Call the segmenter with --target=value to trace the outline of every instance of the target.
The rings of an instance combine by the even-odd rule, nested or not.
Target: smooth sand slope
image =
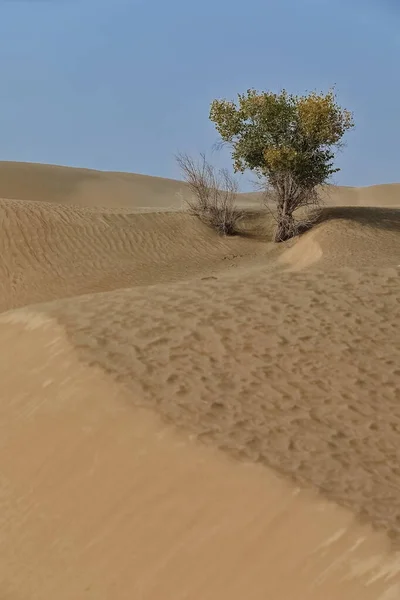
[[[0,161],[0,197],[11,199],[58,203],[83,207],[98,207],[139,209],[181,209],[183,199],[187,193],[186,186],[182,182],[163,178],[128,173],[108,172],[41,164],[8,162]],[[367,188],[345,187],[334,188],[324,195],[326,202],[333,205],[378,206],[399,206],[399,196],[400,184],[386,184]],[[258,193],[241,194],[243,205],[259,206],[260,200]]]
[[[170,206],[171,191],[183,184],[132,175],[110,174],[97,174],[89,185],[87,171],[3,162],[0,171],[0,223],[0,354],[0,598],[11,600],[90,598],[257,600],[337,599],[396,600],[400,597],[400,510],[400,336],[400,212],[399,185],[337,192],[319,225],[296,241],[276,247],[267,240],[271,225],[266,214],[248,218],[247,236],[224,240],[184,213],[159,211]],[[142,191],[146,212],[138,212],[140,198],[115,200],[122,179],[149,183]]]

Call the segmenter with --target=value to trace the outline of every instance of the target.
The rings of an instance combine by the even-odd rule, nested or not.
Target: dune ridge
[[[354,207],[337,207],[325,209],[322,216],[323,222],[314,227],[312,231],[297,239],[291,247],[284,251],[279,259],[283,263],[287,263],[293,271],[315,266],[326,269],[348,268],[359,269],[375,267],[380,268],[386,268],[400,264],[400,208]]]
[[[323,222],[298,240],[279,246],[271,243],[272,220],[268,212],[259,212],[256,219],[251,215],[249,232],[255,227],[258,232],[257,236],[226,238],[219,237],[195,218],[181,212],[134,212],[111,210],[104,208],[81,208],[48,203],[16,200],[0,200],[0,251],[2,258],[0,265],[0,279],[2,283],[0,311],[54,299],[141,285],[149,285],[217,275],[239,267],[264,266],[265,270],[275,270],[277,260],[293,270],[309,267],[314,263],[334,268],[368,266],[395,266],[400,263],[400,209],[362,208],[326,208]]]
[[[269,252],[277,251],[263,240],[250,240],[239,237],[223,240],[195,218],[181,212],[130,213],[78,208],[30,201],[0,200],[0,251],[2,259],[0,263],[0,279],[2,283],[0,311],[47,300],[125,287],[180,280],[197,276],[208,275],[244,261],[265,258]]]
[[[333,190],[317,226],[297,239],[277,246],[270,242],[272,221],[253,193],[241,198],[248,210],[242,236],[223,239],[180,209],[183,182],[130,174],[104,173],[46,165],[0,163],[0,341],[2,356],[0,367],[0,596],[11,600],[58,600],[74,598],[202,599],[347,600],[397,600],[400,594],[398,491],[400,487],[399,459],[400,321],[400,205],[398,184]]]
[[[291,476],[300,484],[315,487],[387,531],[398,541],[400,537],[397,510],[400,483],[398,438],[400,431],[398,392],[400,388],[400,342],[393,343],[399,316],[398,280],[400,268],[327,273],[318,271],[300,275],[282,274],[269,278],[260,267],[237,280],[229,276],[225,279],[156,286],[91,295],[40,306],[36,309],[56,318],[64,327],[80,358],[89,365],[96,365],[132,390],[132,404],[155,410],[168,422],[192,432],[197,438],[213,444],[241,459],[263,463]]]
[[[133,173],[107,172],[80,168],[43,164],[0,161],[0,198],[57,203],[85,207],[95,207],[102,206],[115,208],[166,209],[182,209],[182,200],[188,192],[185,184],[181,181]],[[330,186],[321,194],[327,204],[335,206],[400,206],[400,182],[366,187]],[[260,193],[250,192],[239,195],[244,205],[260,206]]]
[[[359,597],[368,600],[396,600],[400,591],[400,554],[391,552],[386,537],[358,523],[352,514],[312,493],[291,485],[261,465],[236,463],[210,447],[201,446],[184,432],[162,424],[151,411],[132,408],[132,395],[98,369],[79,360],[63,328],[55,319],[35,309],[21,309],[0,315],[1,340],[10,349],[0,364],[0,387],[10,393],[3,395],[0,407],[1,532],[0,597],[14,600],[87,598],[106,600],[111,596],[123,599],[174,600],[178,597],[240,600],[244,597],[259,600],[269,596],[277,600],[304,598],[311,600],[351,600]]]

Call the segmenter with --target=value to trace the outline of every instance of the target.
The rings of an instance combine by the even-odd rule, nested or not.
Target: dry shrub
[[[222,235],[234,235],[238,233],[238,226],[244,217],[245,212],[237,207],[237,202],[239,190],[237,182],[226,169],[217,170],[206,159],[205,155],[201,154],[198,161],[186,154],[177,154],[176,159],[190,192],[190,197],[183,200],[191,213]]]

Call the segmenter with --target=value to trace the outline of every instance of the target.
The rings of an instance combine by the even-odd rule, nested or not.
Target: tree
[[[259,92],[250,88],[246,94],[238,94],[238,103],[225,100],[214,100],[211,105],[210,120],[214,123],[223,143],[228,143],[232,149],[232,157],[235,171],[243,172],[247,169],[254,171],[272,191],[272,196],[277,208],[277,228],[274,241],[285,241],[298,232],[293,214],[298,208],[313,205],[319,201],[317,187],[327,182],[339,169],[334,167],[335,150],[343,145],[341,140],[347,130],[354,126],[352,113],[338,106],[333,88],[326,94],[313,92],[303,96],[293,95],[284,90],[277,94],[270,92]]]

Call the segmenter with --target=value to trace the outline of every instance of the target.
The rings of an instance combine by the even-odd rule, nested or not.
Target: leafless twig
[[[237,182],[226,169],[216,170],[214,166],[207,162],[205,155],[201,154],[198,162],[186,154],[182,153],[175,156],[190,192],[190,197],[185,199],[189,212],[197,217],[223,235],[233,235],[238,233],[238,223],[244,218],[244,211],[238,208],[236,204],[239,191]]]

